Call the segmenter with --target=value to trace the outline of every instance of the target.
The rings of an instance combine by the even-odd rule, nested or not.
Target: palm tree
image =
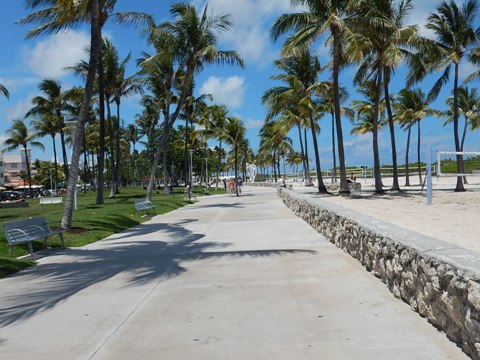
[[[136,177],[138,174],[138,172],[136,172],[137,166],[135,157],[136,155],[136,145],[139,141],[140,139],[140,135],[136,125],[131,123],[127,125],[126,130],[125,136],[127,141],[131,142],[133,146],[132,155],[132,167],[131,165],[132,173],[132,178],[135,182]]]
[[[260,136],[260,141],[259,152],[268,153],[271,160],[271,164],[273,169],[275,183],[277,180],[277,173],[280,177],[281,172],[280,169],[280,156],[288,150],[292,150],[292,142],[291,138],[287,136],[288,129],[284,127],[281,121],[266,121],[262,127],[259,134]]]
[[[390,133],[393,177],[392,190],[400,190],[398,178],[395,133],[394,123],[389,92],[389,84],[391,77],[395,70],[405,58],[413,56],[410,50],[420,44],[421,40],[417,30],[417,26],[405,26],[404,24],[409,13],[413,8],[411,0],[403,0],[395,6],[393,0],[375,0],[364,4],[364,16],[368,20],[367,25],[359,28],[357,43],[362,43],[362,60],[354,80],[357,85],[374,76],[377,82],[377,102],[380,100],[382,86]],[[378,156],[374,154],[376,184],[381,183]],[[347,47],[346,52],[354,52],[358,50],[355,43],[353,49]],[[375,126],[373,130],[374,142],[377,141],[377,131]],[[378,19],[382,21],[372,21],[372,18]],[[377,121],[378,116],[375,115],[373,120]],[[377,193],[381,186],[376,186]]]
[[[232,146],[234,155],[234,166],[235,182],[235,186],[236,196],[239,196],[238,183],[237,181],[238,177],[238,153],[240,144],[244,141],[244,138],[246,130],[241,120],[235,117],[227,117],[224,128],[222,132],[219,137],[223,139],[226,143]]]
[[[27,112],[26,117],[31,116],[37,116],[48,122],[52,129],[47,131],[47,133],[44,132],[41,136],[48,135],[53,135],[54,138],[57,133],[61,135],[60,136],[62,150],[64,174],[68,180],[68,162],[65,137],[65,121],[63,112],[66,109],[65,94],[61,89],[61,85],[58,81],[51,79],[43,79],[39,85],[39,89],[45,96],[40,95],[33,98],[32,101],[33,107]],[[54,157],[56,162],[56,153]],[[47,121],[46,118],[50,118]],[[42,125],[37,123],[37,125]]]
[[[141,13],[120,13],[112,14],[117,0],[39,0],[27,0],[27,8],[40,9],[18,21],[24,24],[40,23],[37,27],[27,32],[27,39],[44,34],[52,34],[64,29],[73,27],[85,22],[89,22],[91,27],[90,56],[84,96],[79,118],[76,122],[70,172],[68,182],[64,213],[62,220],[62,227],[67,229],[71,227],[73,211],[73,203],[79,167],[79,160],[83,142],[84,128],[87,121],[97,68],[100,63],[102,31],[103,26],[109,18],[114,17],[118,22],[123,23],[144,25],[153,23],[151,16]],[[100,76],[103,71],[99,71]]]
[[[29,7],[35,8],[45,5],[52,5],[48,9],[34,13],[24,18],[21,22],[25,23],[40,22],[40,26],[28,32],[26,37],[30,37],[46,33],[53,33],[71,25],[80,20],[89,19],[91,27],[90,56],[87,79],[85,86],[85,93],[80,112],[80,115],[75,127],[75,131],[73,149],[70,172],[68,182],[64,213],[61,224],[62,228],[67,229],[71,227],[73,211],[74,192],[76,191],[76,185],[79,167],[79,161],[81,149],[83,144],[84,126],[87,120],[93,89],[95,77],[100,51],[101,37],[99,0],[92,0],[87,4],[86,0],[76,3],[79,7],[74,11],[70,8],[64,8],[64,12],[58,11],[57,2],[53,0],[40,2],[33,0],[28,0]],[[80,4],[86,6],[85,12],[78,12],[80,9]],[[64,20],[69,17],[70,23]],[[43,12],[44,16],[40,16]]]
[[[116,181],[116,189],[118,194],[119,184],[120,164],[122,164],[120,147],[121,139],[120,124],[121,120],[120,113],[120,109],[122,98],[133,94],[142,93],[143,89],[136,75],[125,76],[126,66],[130,59],[131,55],[130,54],[120,63],[116,72],[115,80],[113,83],[113,100],[116,105],[117,121],[115,125],[115,130],[116,152],[117,156],[116,160],[116,172],[117,176]]]
[[[322,112],[330,114],[331,118],[331,125],[332,147],[333,168],[332,175],[332,181],[336,182],[337,180],[336,148],[335,133],[335,114],[333,92],[333,84],[329,83],[326,83],[327,86],[323,87],[318,94],[319,98],[319,108]],[[355,113],[352,109],[346,107],[341,107],[341,114],[346,116],[350,121],[354,121]],[[342,104],[348,99],[349,95],[347,89],[344,87],[340,87],[340,104]]]
[[[12,123],[11,127],[6,130],[7,138],[4,142],[5,147],[2,152],[12,151],[22,147],[25,155],[27,169],[27,173],[29,184],[29,193],[32,194],[31,183],[31,173],[29,159],[28,147],[31,146],[39,148],[44,150],[44,145],[40,142],[34,141],[34,135],[30,134],[27,126],[22,119],[15,119]]]
[[[282,107],[295,104],[294,112],[307,121],[311,131],[315,155],[318,190],[323,193],[327,192],[326,186],[324,185],[321,171],[320,158],[318,147],[317,134],[318,125],[315,120],[318,120],[319,110],[318,100],[314,98],[315,93],[327,85],[317,81],[322,69],[317,57],[312,56],[308,50],[298,52],[284,60],[276,63],[285,71],[285,74],[276,75],[271,78],[281,80],[287,85],[270,89],[263,95],[263,103],[268,102],[273,105],[271,113],[275,114],[282,111]]]
[[[302,157],[303,168],[305,175],[305,186],[314,186],[311,178],[308,157],[308,152],[307,129],[310,123],[302,115],[299,106],[299,100],[293,92],[291,84],[297,84],[297,77],[303,75],[304,69],[299,69],[296,62],[288,59],[275,60],[276,68],[283,73],[270,77],[274,80],[281,80],[285,84],[271,88],[266,90],[262,97],[262,103],[268,107],[268,112],[265,120],[268,122],[278,116],[275,121],[282,122],[283,126],[287,132],[296,126],[298,132],[298,136]],[[303,139],[302,136],[302,128],[303,130]]]
[[[206,64],[213,63],[244,66],[243,59],[234,51],[224,51],[217,48],[220,33],[227,30],[231,27],[231,21],[228,15],[209,16],[207,6],[200,15],[193,5],[185,3],[172,4],[170,11],[175,18],[174,22],[165,22],[151,29],[150,41],[155,44],[157,53],[148,60],[159,59],[167,63],[169,67],[173,67],[173,63],[178,63],[184,70],[176,109],[170,115],[170,92],[166,93],[168,105],[164,107],[164,129],[169,130],[177,119],[193,89],[193,80],[195,72],[201,71]],[[158,145],[156,150],[146,197],[150,197],[153,190],[153,180],[162,150],[166,144],[168,133],[164,131],[164,135]],[[171,82],[165,85],[172,85]]]
[[[55,190],[57,187],[58,179],[57,158],[56,143],[55,139],[58,129],[57,123],[55,117],[48,114],[43,114],[37,118],[32,120],[31,122],[35,131],[35,137],[51,136],[52,140],[53,149],[54,157],[54,172]]]
[[[480,113],[479,115],[480,105],[480,95],[478,89],[474,88],[470,89],[467,87],[459,87],[458,92],[458,105],[459,111],[463,114],[464,118],[464,122],[461,139],[460,140],[460,151],[464,151],[464,146],[467,132],[468,128],[473,129],[476,127],[480,119]],[[444,125],[449,123],[453,121],[453,97],[450,96],[447,100],[447,104],[449,105],[450,109],[447,113],[447,120]]]
[[[411,71],[407,83],[409,85],[419,81],[429,74],[443,69],[443,73],[433,86],[428,95],[429,101],[437,98],[442,88],[449,80],[452,69],[454,74],[453,85],[453,124],[455,151],[460,153],[461,147],[459,132],[459,118],[458,95],[459,68],[463,59],[471,60],[476,54],[475,48],[478,44],[478,29],[474,28],[478,9],[477,0],[466,0],[460,8],[454,0],[442,2],[428,18],[426,27],[434,32],[437,39],[426,45],[410,63]],[[457,173],[461,173],[463,169],[463,158],[462,154],[456,154]],[[462,176],[458,176],[455,191],[465,191]]]
[[[420,146],[421,142],[420,137],[420,122],[424,117],[432,115],[439,116],[440,112],[430,108],[428,99],[421,89],[402,89],[396,97],[394,103],[395,117],[399,122],[402,128],[407,129],[408,133],[407,137],[406,156],[406,179],[405,186],[410,186],[409,173],[409,153],[411,129],[417,123],[417,159],[420,184],[422,184],[421,169]]]
[[[354,14],[356,7],[357,0],[291,0],[292,5],[302,5],[307,7],[308,11],[281,15],[275,22],[271,30],[272,37],[276,40],[283,34],[291,30],[296,32],[289,37],[284,45],[283,50],[284,54],[291,54],[298,47],[304,48],[312,44],[328,30],[331,35],[330,39],[332,58],[332,76],[334,99],[335,119],[335,123],[337,131],[337,140],[340,174],[340,185],[339,194],[349,194],[350,192],[347,181],[345,163],[343,136],[341,117],[339,73],[344,60],[342,54],[342,37],[354,38],[352,31],[350,27],[352,23],[355,19]]]
[[[226,120],[228,111],[225,105],[213,105],[208,108],[207,116],[205,124],[205,133],[208,138],[217,138],[219,142],[218,147],[218,165],[216,173],[216,189],[218,190],[220,170],[222,167],[222,139],[216,136],[220,134],[225,125]]]

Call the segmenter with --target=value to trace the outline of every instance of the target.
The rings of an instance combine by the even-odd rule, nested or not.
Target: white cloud
[[[248,129],[261,129],[264,124],[264,120],[254,119],[248,119],[246,120],[245,120],[244,124],[247,130]]]
[[[31,95],[29,96],[23,100],[19,101],[12,105],[7,107],[6,111],[5,112],[5,117],[6,121],[10,122],[11,120],[20,118],[24,118],[26,113],[32,108],[32,104],[31,101],[34,96],[35,95]]]
[[[224,78],[214,76],[210,76],[202,85],[199,90],[201,94],[211,94],[213,97],[213,101],[218,104],[224,104],[228,107],[233,108],[240,108],[243,102],[245,77],[235,76]]]
[[[39,83],[38,82],[38,78],[34,77],[18,77],[14,78],[0,78],[0,84],[2,84],[7,87],[11,95],[15,90],[24,86],[30,85]]]
[[[69,31],[61,32],[36,43],[33,48],[25,48],[23,52],[23,61],[28,69],[37,76],[44,78],[51,78],[58,79],[68,74],[68,71],[64,70],[65,67],[72,66],[79,62],[82,59],[86,57],[85,49],[89,45],[90,41],[89,37],[85,32]]]
[[[244,0],[240,1],[224,0],[209,0],[208,3],[209,12],[215,15],[222,14],[230,14],[233,22],[233,28],[228,32],[221,35],[221,42],[227,46],[231,46],[235,50],[249,63],[253,62],[261,65],[270,64],[278,55],[278,50],[276,50],[270,38],[270,29],[273,22],[277,17],[284,13],[293,11],[289,0]],[[205,6],[206,1],[202,0],[193,1],[199,9]]]

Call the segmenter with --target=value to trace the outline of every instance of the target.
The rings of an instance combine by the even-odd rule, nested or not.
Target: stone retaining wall
[[[281,188],[280,195],[286,205],[298,216],[304,220],[334,244],[358,260],[370,271],[384,282],[395,297],[400,298],[437,328],[445,332],[450,339],[456,343],[473,359],[480,360],[480,254],[460,248],[444,242],[423,236],[419,234],[325,202],[311,195],[306,196]]]

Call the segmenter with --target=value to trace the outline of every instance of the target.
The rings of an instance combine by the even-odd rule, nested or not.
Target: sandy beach
[[[373,179],[358,180],[362,186],[362,191],[351,197],[331,196],[322,197],[322,200],[374,217],[380,220],[413,230],[430,237],[436,238],[480,253],[480,176],[468,178],[469,184],[465,186],[466,192],[454,192],[456,178],[452,177],[433,178],[432,205],[427,205],[426,189],[421,190],[418,178],[411,177],[412,186],[408,187],[403,186],[405,179],[400,179],[401,192],[388,192],[383,196],[373,195]],[[387,178],[383,180],[386,190],[391,184],[391,179]],[[294,189],[302,191],[307,188],[296,185]]]

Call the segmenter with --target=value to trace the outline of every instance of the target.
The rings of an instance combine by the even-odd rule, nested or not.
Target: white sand
[[[411,183],[417,186],[404,187],[404,177],[399,180],[403,193],[394,193],[388,191],[386,195],[380,196],[372,195],[373,185],[371,180],[359,180],[362,185],[361,197],[346,197],[336,196],[321,198],[327,201],[351,209],[390,223],[416,231],[427,236],[436,238],[456,245],[461,247],[480,252],[480,177],[468,177],[469,185],[465,185],[466,192],[454,192],[456,178],[433,178],[433,190],[432,205],[427,205],[426,191],[421,192],[418,182],[418,177],[411,177]],[[388,189],[392,179],[384,179],[385,189]]]

